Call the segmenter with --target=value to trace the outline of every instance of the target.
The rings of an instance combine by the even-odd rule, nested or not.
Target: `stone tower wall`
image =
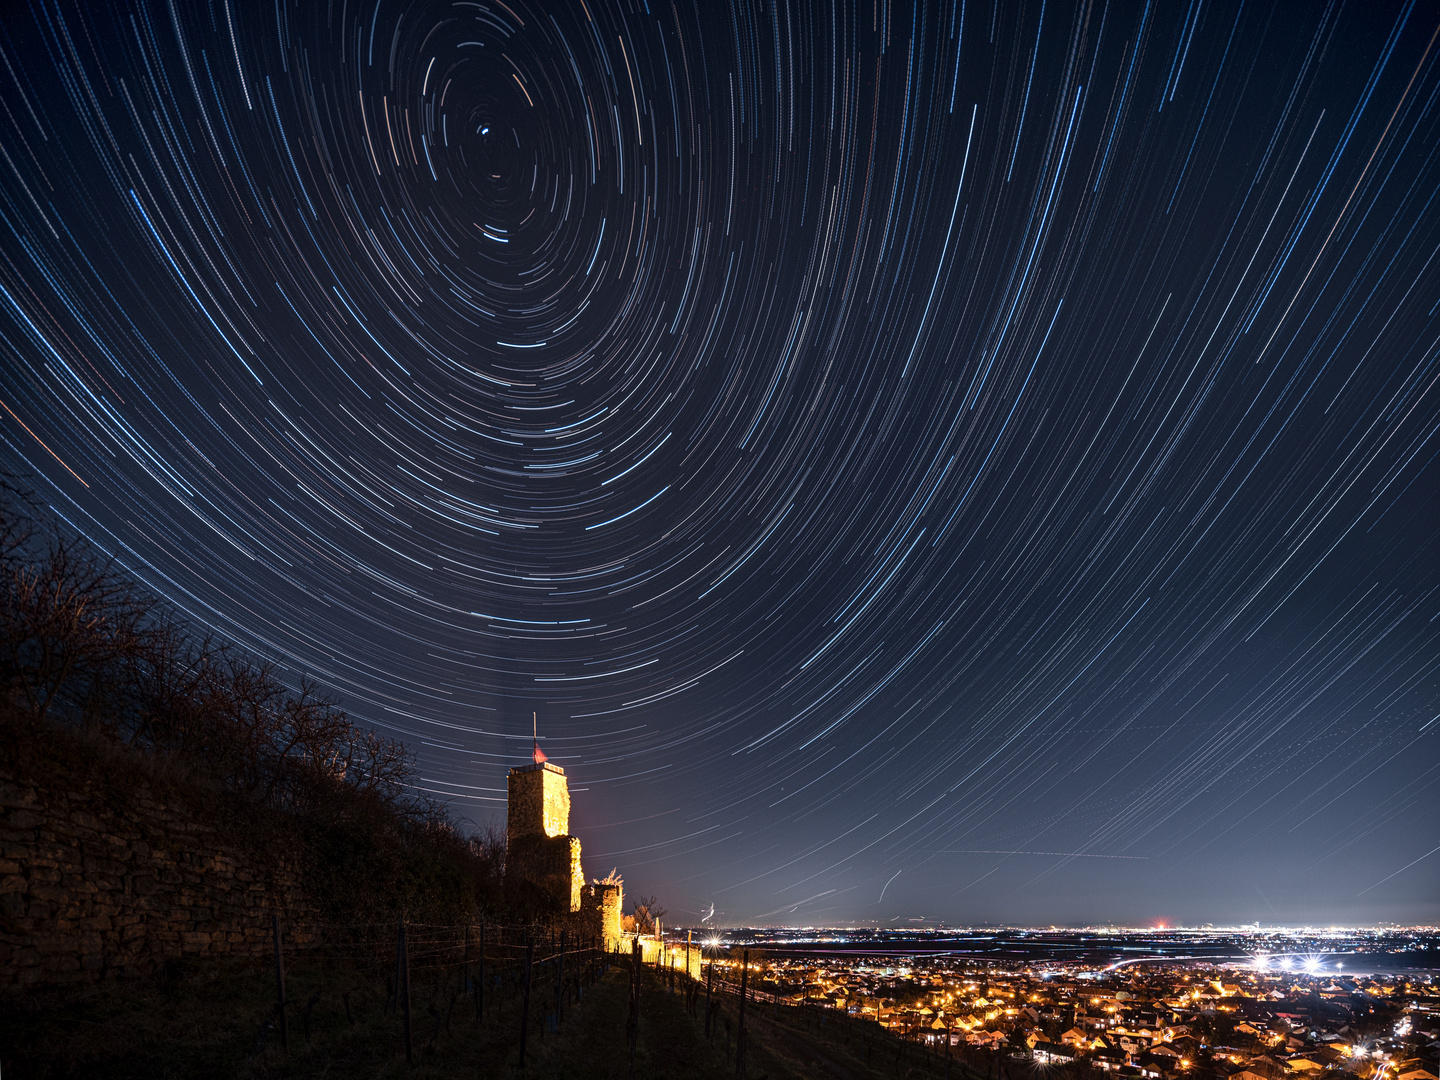
[[[584,876],[581,865],[581,841],[575,837],[567,837],[569,844],[570,869],[569,878],[569,909],[572,913],[580,910],[581,895],[585,882]]]
[[[508,776],[507,807],[507,836],[512,839],[523,836],[538,835],[554,837],[567,835],[570,806],[568,782],[562,769],[546,763],[511,769]]]
[[[580,840],[568,835],[569,800],[568,783],[563,769],[545,762],[511,769],[508,776],[506,889],[513,903],[523,910],[579,913],[584,880],[580,860]]]
[[[522,909],[531,908],[559,913],[580,911],[583,882],[580,866],[580,842],[578,838],[567,836],[550,837],[532,834],[511,839],[507,847],[506,888],[513,902]]]

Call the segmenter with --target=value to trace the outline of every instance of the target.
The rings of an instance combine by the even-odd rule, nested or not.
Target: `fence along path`
[[[287,1053],[296,1021],[308,1041],[311,1013],[323,995],[317,989],[303,1002],[287,996],[286,985],[304,974],[320,973],[338,997],[353,1030],[352,995],[361,989],[374,990],[383,985],[383,1012],[401,1024],[407,1062],[413,1062],[420,1018],[415,997],[425,997],[429,1044],[451,1031],[457,1008],[474,1022],[489,1026],[513,1025],[522,1067],[529,1035],[558,1031],[566,1012],[619,956],[605,953],[602,941],[541,925],[393,923],[307,926],[307,940],[288,942],[278,915],[273,922],[275,984],[275,1003],[256,1033],[255,1053],[262,1053],[273,1033]]]
[[[813,1011],[758,986],[748,950],[735,950],[725,959],[706,957],[702,965],[692,966],[682,941],[675,949],[655,950],[649,959],[634,938],[609,953],[597,939],[577,939],[544,925],[473,924],[386,923],[321,927],[306,941],[291,944],[277,932],[275,1000],[256,1037],[257,1055],[270,1042],[309,1038],[310,1016],[322,992],[288,996],[286,981],[313,986],[318,972],[324,972],[323,991],[332,1013],[340,1004],[354,1031],[351,995],[363,989],[372,1020],[378,1007],[395,1038],[403,1034],[407,1059],[451,1036],[479,1032],[485,1037],[468,1045],[492,1065],[513,1052],[522,1068],[537,1039],[559,1032],[571,1010],[598,979],[617,966],[628,979],[630,1001],[625,1034],[633,1073],[642,1010],[641,976],[683,1000],[683,1010],[704,1030],[704,1042],[724,1052],[725,1067],[742,1079],[751,1071],[749,1039],[758,1025],[760,1037],[798,1045],[795,1021]],[[934,1077],[980,1076],[944,1048],[927,1047],[872,1025],[855,1024],[852,1033],[864,1062],[854,1075],[868,1074],[872,1056],[884,1058],[887,1071],[913,1066]],[[825,1010],[817,1006],[806,1027],[824,1023]],[[819,1042],[805,1050],[828,1054]],[[786,1031],[775,1026],[788,1016]]]

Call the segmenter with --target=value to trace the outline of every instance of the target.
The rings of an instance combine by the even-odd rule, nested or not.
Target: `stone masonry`
[[[550,917],[569,917],[572,928],[584,936],[603,939],[607,950],[619,943],[623,890],[619,882],[586,882],[581,867],[581,840],[568,834],[570,803],[567,778],[563,768],[539,759],[533,763],[511,769],[508,774],[506,888],[514,905],[535,908],[535,913]]]
[[[584,882],[580,859],[581,841],[568,834],[570,800],[565,770],[545,761],[509,770],[507,786],[507,887],[516,898],[526,890],[545,907],[558,914],[579,912]]]
[[[570,799],[566,775],[562,768],[546,761],[510,769],[507,781],[507,838],[513,839],[531,835],[541,835],[552,838],[568,834]]]
[[[298,859],[272,838],[262,857],[228,839],[237,833],[235,817],[216,806],[207,815],[191,802],[161,791],[135,775],[113,780],[73,775],[49,778],[42,784],[18,775],[8,762],[0,762],[0,993],[97,982],[105,978],[152,973],[172,959],[263,953],[271,946],[270,914],[279,911],[289,939],[304,940],[308,911],[299,888]]]

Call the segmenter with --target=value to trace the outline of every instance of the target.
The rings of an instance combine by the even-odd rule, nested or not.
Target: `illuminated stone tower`
[[[570,800],[565,770],[546,761],[536,746],[534,763],[511,769],[508,775],[506,888],[513,901],[540,913],[579,912],[584,878],[581,868],[579,839],[568,834]]]
[[[511,769],[508,776],[507,837],[511,840],[524,836],[540,835],[555,837],[568,835],[570,800],[565,772],[561,767],[543,761]]]

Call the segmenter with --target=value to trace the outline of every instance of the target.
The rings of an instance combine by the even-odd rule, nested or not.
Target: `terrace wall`
[[[0,993],[93,982],[124,975],[153,973],[174,959],[262,953],[271,946],[271,913],[280,912],[288,937],[304,941],[312,912],[300,886],[300,841],[283,817],[218,793],[197,792],[162,782],[120,756],[59,736],[68,746],[24,746],[7,730],[0,751]]]

